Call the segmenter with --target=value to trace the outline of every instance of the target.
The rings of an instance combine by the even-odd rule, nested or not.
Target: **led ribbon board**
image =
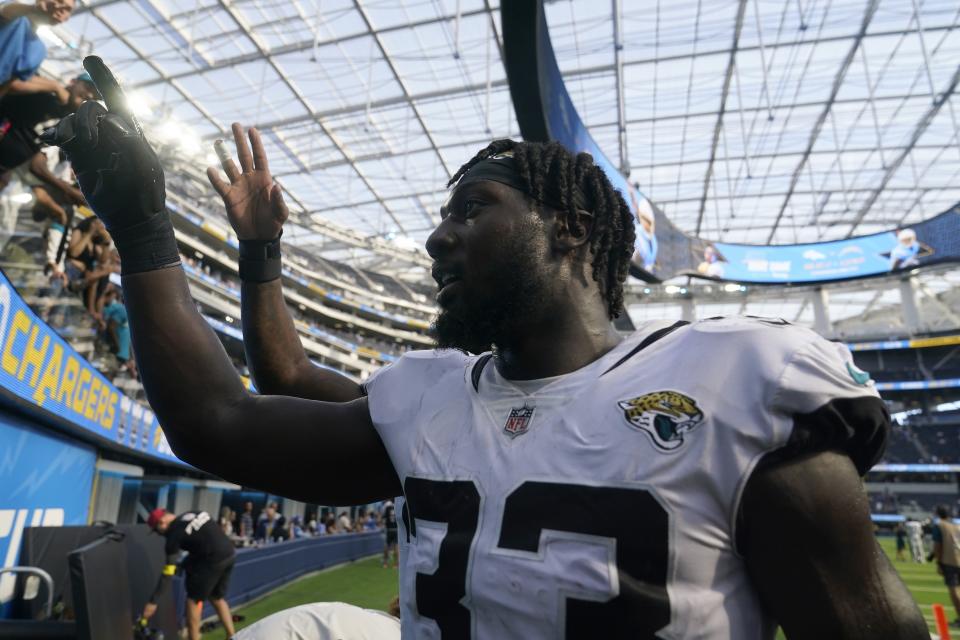
[[[183,464],[172,452],[153,412],[125,395],[80,355],[50,327],[33,313],[4,275],[0,275],[0,400],[73,434],[124,449],[164,461]]]
[[[512,99],[523,139],[530,141],[558,141],[573,152],[589,152],[622,195],[635,216],[636,237],[630,274],[652,283],[682,275],[753,284],[803,284],[864,278],[946,262],[960,262],[960,206],[956,206],[927,221],[901,229],[824,243],[767,246],[713,242],[686,234],[673,225],[664,214],[631,185],[598,146],[577,113],[558,68],[541,1],[504,2],[501,7],[505,65]]]

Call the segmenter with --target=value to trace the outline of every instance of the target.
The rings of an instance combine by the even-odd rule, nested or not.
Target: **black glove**
[[[89,101],[82,105],[75,114],[68,115],[53,128],[44,132],[43,140],[62,148],[66,153],[78,178],[80,188],[88,202],[112,234],[141,223],[157,215],[166,215],[165,202],[164,173],[156,154],[142,135],[120,115],[109,112],[97,102]]]
[[[85,102],[75,114],[68,115],[54,127],[43,132],[42,139],[46,142],[61,147],[66,153],[77,175],[80,188],[88,202],[111,234],[120,254],[123,274],[128,274],[157,269],[178,263],[179,259],[171,222],[165,206],[165,189],[164,174],[157,155],[144,137],[136,120],[129,111],[122,91],[110,72],[99,58],[91,56],[84,59],[84,64],[105,100],[108,110],[96,102]]]

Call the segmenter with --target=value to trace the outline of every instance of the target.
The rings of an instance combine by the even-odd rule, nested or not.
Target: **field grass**
[[[398,595],[398,571],[391,568],[385,569],[381,567],[381,560],[379,556],[350,563],[312,574],[278,589],[262,599],[255,601],[236,610],[237,614],[245,616],[245,621],[236,625],[237,631],[277,611],[312,602],[343,602],[370,609],[386,610],[392,599]],[[217,634],[208,635],[213,639]]]
[[[237,626],[238,630],[272,613],[301,604],[323,601],[340,601],[371,609],[386,610],[390,602],[397,594],[397,572],[392,569],[382,569],[379,556],[358,561],[313,574],[281,588],[262,599],[238,609],[237,613],[244,615],[246,620]],[[894,559],[894,542],[892,538],[881,538],[881,545],[888,554],[919,605],[932,633],[935,631],[931,604],[936,603],[944,604],[949,619],[953,619],[954,615],[945,587],[933,564],[917,564],[910,562],[899,562]],[[958,631],[953,637],[960,636]]]
[[[942,577],[937,573],[935,564],[931,563],[918,564],[910,561],[895,561],[895,543],[893,538],[881,538],[881,545],[891,559],[918,604],[932,634],[936,633],[931,605],[938,602],[944,606],[948,621],[956,618],[956,613],[953,609]],[[960,637],[960,630],[951,630],[951,637]],[[905,558],[910,556],[908,550],[905,554]]]

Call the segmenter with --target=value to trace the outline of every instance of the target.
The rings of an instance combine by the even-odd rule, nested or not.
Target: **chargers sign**
[[[127,397],[95,369],[52,329],[36,316],[20,297],[5,276],[0,276],[0,396],[6,396],[7,400],[30,405],[44,413],[66,422],[70,428],[79,429],[150,456],[173,462],[179,462],[172,452],[152,411]]]
[[[77,445],[55,435],[47,433],[11,416],[0,415],[0,566],[7,567],[17,564],[24,528],[40,526],[86,525],[96,460],[94,448]],[[0,576],[0,605],[12,598],[15,579],[12,574]]]

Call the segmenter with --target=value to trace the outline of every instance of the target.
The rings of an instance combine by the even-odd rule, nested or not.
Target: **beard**
[[[522,328],[535,323],[548,307],[546,303],[549,279],[543,269],[542,261],[528,245],[506,248],[499,252],[504,258],[498,260],[498,268],[493,275],[483,275],[485,290],[495,292],[489,295],[472,294],[466,289],[446,308],[442,309],[429,330],[439,349],[456,349],[469,354],[477,354],[492,350],[495,345],[501,348],[514,342],[520,337]]]

